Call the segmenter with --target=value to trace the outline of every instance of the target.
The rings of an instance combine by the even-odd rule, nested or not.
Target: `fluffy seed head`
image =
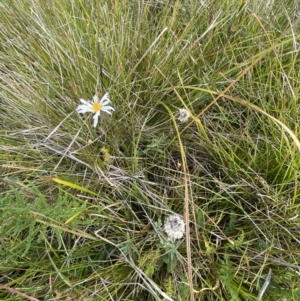
[[[185,223],[182,218],[182,217],[177,214],[173,214],[166,219],[164,225],[164,229],[168,236],[170,240],[174,240],[182,238],[184,234],[185,230]]]
[[[183,109],[179,109],[179,113],[177,114],[179,114],[178,119],[180,122],[187,122],[190,116],[190,114],[186,109],[182,108]]]

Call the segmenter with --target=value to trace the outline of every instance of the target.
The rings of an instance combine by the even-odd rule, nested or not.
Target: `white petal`
[[[98,119],[100,114],[100,111],[98,111],[93,117],[94,120],[93,125],[95,127],[96,127],[98,123]]]
[[[102,102],[101,101],[102,106],[106,106],[108,104],[112,102],[108,99],[106,100]]]
[[[82,114],[85,113],[90,112],[94,112],[91,105],[90,106],[86,105],[79,105],[76,110],[77,112]]]
[[[83,99],[80,99],[80,102],[86,105],[90,104],[89,103],[89,102]]]
[[[99,102],[99,98],[98,95],[94,95],[93,98],[94,103],[98,103]]]
[[[111,102],[109,98],[109,94],[107,93],[106,92],[102,98],[101,97],[100,103],[103,105],[107,104]]]
[[[88,103],[88,104],[77,105],[79,106],[76,108],[87,108],[91,109],[94,107],[92,105]]]
[[[107,105],[106,106],[102,106],[102,108],[105,108],[103,109],[108,108],[114,110],[116,110],[112,107]]]
[[[106,106],[102,108],[102,112],[103,111],[111,115],[111,114],[110,110],[114,111],[116,110],[112,107],[110,106]]]

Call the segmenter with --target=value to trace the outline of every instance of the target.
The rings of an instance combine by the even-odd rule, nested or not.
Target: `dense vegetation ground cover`
[[[299,98],[300,76],[299,42],[300,7],[297,0],[233,0],[183,1],[135,0],[113,1],[4,0],[0,4],[0,99],[1,103],[0,154],[1,165],[0,224],[0,300],[216,300],[300,300],[299,242],[300,206],[299,171],[300,163],[300,105]],[[94,129],[91,115],[75,112],[80,99],[91,99],[96,92],[100,97],[107,91],[115,110],[112,115],[101,113],[98,125]],[[163,228],[166,218],[176,212],[186,221],[186,232],[182,239],[170,242]],[[191,116],[186,123],[178,121],[178,109],[186,109]]]

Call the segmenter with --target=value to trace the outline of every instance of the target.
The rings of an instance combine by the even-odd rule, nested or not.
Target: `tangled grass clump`
[[[300,209],[299,170],[300,166],[299,117],[299,23],[298,2],[294,1],[176,1],[58,1],[22,0],[1,3],[0,39],[1,43],[0,64],[1,127],[0,132],[1,187],[0,208],[0,299],[11,300],[184,300],[245,300],[299,300],[299,215]],[[79,100],[108,92],[114,111],[112,115],[100,114],[92,124],[89,114],[77,114]],[[178,239],[169,240],[164,226],[169,216],[183,217]],[[100,112],[101,108],[85,102],[85,112]]]

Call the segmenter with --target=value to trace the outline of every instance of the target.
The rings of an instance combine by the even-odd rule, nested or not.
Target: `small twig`
[[[44,142],[45,143],[58,129],[65,121],[66,120],[75,112],[73,111],[67,115],[52,131],[51,132],[42,142]]]
[[[167,29],[168,31],[168,27],[165,27],[162,31],[154,41],[145,52],[136,64],[131,70],[129,74],[130,77],[136,69],[139,64],[140,64],[150,51],[153,47],[158,41],[164,33]]]
[[[184,201],[184,206],[185,210],[184,214],[186,227],[185,226],[186,234],[186,247],[188,274],[188,280],[190,292],[190,301],[194,301],[195,299],[193,285],[192,262],[191,256],[192,257],[190,237],[190,232],[189,221],[190,223],[189,214],[189,181],[190,183],[188,168],[183,143],[181,139],[179,130],[174,117],[170,109],[164,103],[160,102],[166,109],[170,115],[174,123],[174,125],[177,135],[180,148],[182,162],[184,178],[184,186],[185,190]],[[174,86],[167,80],[174,89]],[[157,68],[160,72],[161,71]]]
[[[199,293],[203,292],[207,290],[214,291],[220,287],[220,280],[218,279],[217,278],[216,283],[214,287],[208,287],[202,288],[202,289],[198,291],[194,290],[194,292]]]
[[[59,166],[62,161],[67,155],[67,153],[68,155],[73,144],[77,138],[81,130],[80,128],[71,142],[62,155],[60,159],[56,165],[53,170],[54,173]]]
[[[98,42],[98,56],[99,72],[99,76],[98,80],[100,80],[101,86],[101,95],[104,95],[104,89],[102,77],[103,73],[103,63],[102,65],[103,55],[101,45],[101,41],[99,37]],[[94,94],[97,94],[97,89],[96,87],[96,93]]]
[[[267,288],[270,283],[271,279],[271,274],[272,270],[270,269],[269,268],[269,272],[261,289],[258,295],[257,301],[260,301],[264,294]]]
[[[27,295],[19,291],[7,286],[0,284],[0,289],[3,289],[8,291],[14,294],[18,295],[31,301],[42,301],[38,299]]]

